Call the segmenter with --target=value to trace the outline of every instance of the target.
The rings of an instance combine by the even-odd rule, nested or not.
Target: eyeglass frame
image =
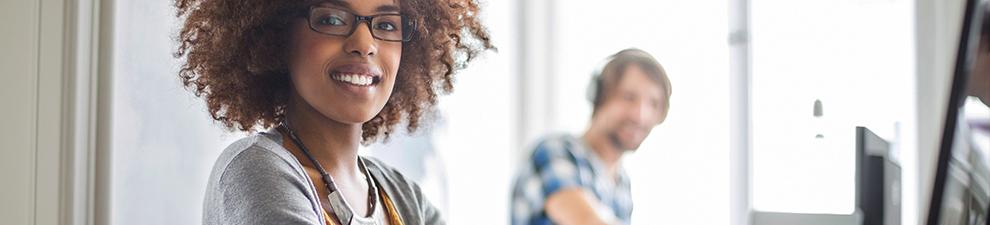
[[[310,6],[303,16],[306,20],[308,27],[313,31],[321,34],[333,36],[346,37],[352,35],[362,21],[367,21],[366,24],[373,38],[384,41],[393,42],[410,42],[415,33],[417,24],[416,21],[412,20],[407,16],[401,13],[384,13],[365,16],[360,15],[351,10],[339,7],[323,6]],[[355,25],[351,25],[350,30],[345,34],[334,34],[323,32],[315,28],[311,18],[315,9],[319,9],[321,8],[339,10],[352,15],[355,19],[352,21]],[[376,36],[372,24],[373,19],[381,16],[400,16],[400,22],[399,26],[403,33],[401,40],[389,40]],[[409,31],[408,35],[405,34]]]

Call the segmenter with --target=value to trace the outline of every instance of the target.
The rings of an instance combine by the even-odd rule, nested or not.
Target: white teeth
[[[372,83],[373,79],[372,77],[368,76],[361,75],[355,74],[339,74],[341,75],[337,75],[333,76],[334,79],[340,81],[360,86],[370,85]]]

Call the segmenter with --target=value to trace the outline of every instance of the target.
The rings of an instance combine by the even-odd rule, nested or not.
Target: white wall
[[[0,83],[0,104],[4,105],[4,109],[0,113],[5,119],[5,129],[0,129],[0,138],[4,144],[3,151],[0,151],[0,170],[5,171],[0,179],[4,180],[3,190],[0,194],[0,216],[5,223],[18,224],[34,224],[35,188],[35,153],[37,149],[36,129],[37,130],[36,117],[38,70],[38,51],[39,8],[40,3],[35,1],[22,0],[0,2],[0,18],[6,21],[23,21],[19,23],[7,23],[4,27],[12,32],[1,37],[0,47],[16,54],[0,54],[0,64],[5,82]]]
[[[917,123],[916,132],[916,157],[918,178],[915,184],[905,183],[904,193],[916,193],[916,224],[923,224],[926,220],[938,151],[939,144],[952,72],[954,64],[965,1],[961,0],[915,0],[916,65],[916,119]],[[912,213],[910,206],[905,202],[905,213]],[[906,219],[905,225],[912,221]]]
[[[5,34],[0,37],[0,47],[4,52],[0,57],[0,75],[4,81],[0,83],[0,105],[4,105],[0,113],[4,126],[0,131],[0,143],[4,143],[0,152],[0,178],[4,183],[0,187],[0,224],[58,224],[68,213],[59,205],[65,201],[62,189],[64,172],[61,161],[68,148],[64,134],[64,106],[63,83],[66,77],[63,61],[69,53],[63,46],[69,32],[65,29],[64,12],[67,3],[59,0],[43,1],[13,0],[0,2],[0,20],[7,21],[0,29]]]
[[[132,1],[123,0],[115,2],[114,15],[112,77],[111,85],[112,91],[107,100],[113,101],[109,115],[111,121],[110,142],[111,156],[110,185],[111,199],[109,212],[112,224],[201,224],[202,203],[208,177],[215,159],[228,144],[244,134],[228,133],[212,120],[205,109],[205,103],[183,88],[177,74],[179,61],[171,57],[176,45],[173,39],[178,28],[172,1]]]
[[[752,70],[751,120],[753,207],[759,211],[806,213],[852,214],[855,208],[855,126],[864,126],[893,144],[895,161],[900,141],[899,133],[904,132],[898,125],[914,122],[909,113],[913,110],[913,72],[912,5],[910,1],[867,1],[849,0],[827,1],[794,1],[754,0],[751,10]],[[815,118],[812,112],[816,101],[821,101],[823,115]]]
[[[519,51],[517,40],[518,2],[505,0],[482,0],[482,18],[490,31],[498,52],[488,52],[481,58],[457,75],[454,94],[440,98],[439,108],[443,112],[440,127],[435,134],[434,140],[447,168],[449,211],[446,216],[448,224],[508,224],[511,177],[514,173],[514,154],[518,149],[516,135],[520,130],[515,112],[520,106],[515,94],[517,77],[513,76],[517,68],[516,57]]]

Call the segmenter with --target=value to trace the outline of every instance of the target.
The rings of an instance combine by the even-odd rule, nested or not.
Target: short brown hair
[[[629,48],[618,52],[608,58],[608,62],[603,68],[600,73],[594,75],[593,88],[593,95],[590,97],[593,105],[593,115],[597,112],[599,108],[609,96],[613,90],[620,82],[626,70],[629,66],[633,65],[637,66],[647,74],[655,84],[663,89],[665,98],[661,107],[661,115],[660,122],[664,121],[667,115],[669,108],[669,100],[672,93],[670,81],[664,69],[657,60],[648,53],[642,50],[635,48]]]
[[[288,24],[310,6],[323,1],[311,0],[175,0],[177,16],[185,19],[178,36],[179,45],[174,57],[185,59],[180,68],[179,76],[184,85],[205,100],[210,115],[229,129],[249,131],[260,125],[263,129],[276,126],[284,119],[284,112],[291,93],[287,62]],[[410,132],[417,130],[424,113],[429,112],[436,103],[438,95],[452,92],[455,72],[462,69],[480,53],[493,48],[487,31],[478,18],[479,5],[473,0],[398,0],[401,12],[417,24],[414,34],[409,42],[403,43],[400,63],[393,92],[383,109],[373,118],[362,125],[362,142],[367,144],[382,136],[387,139],[394,126],[404,119]]]

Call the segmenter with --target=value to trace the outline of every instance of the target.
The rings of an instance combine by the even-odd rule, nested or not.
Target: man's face
[[[660,123],[662,114],[662,105],[667,101],[664,90],[643,71],[638,66],[630,65],[620,79],[618,84],[611,90],[593,118],[592,123],[596,126],[602,127],[605,134],[616,149],[623,151],[629,151],[637,149],[649,134],[653,127]]]

